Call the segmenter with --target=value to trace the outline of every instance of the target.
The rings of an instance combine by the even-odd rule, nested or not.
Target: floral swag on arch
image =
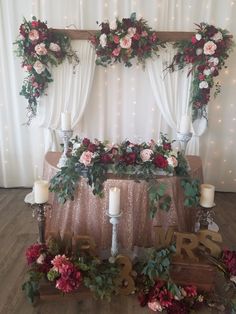
[[[171,71],[180,70],[187,66],[191,66],[190,71],[194,73],[192,84],[192,91],[190,104],[192,108],[193,121],[198,117],[206,117],[206,107],[210,99],[210,91],[214,84],[214,77],[218,76],[220,71],[225,65],[225,61],[228,57],[234,44],[232,38],[228,31],[205,23],[200,23],[194,36],[189,40],[176,41],[173,46],[177,48],[177,53],[174,57],[172,63],[166,68]],[[23,59],[22,66],[29,74],[25,79],[20,94],[24,96],[28,101],[28,112],[29,110],[28,123],[36,114],[38,98],[45,93],[48,83],[52,81],[52,77],[49,69],[49,65],[56,66],[61,63],[67,58],[72,61],[79,62],[78,56],[71,48],[69,38],[64,34],[48,29],[46,23],[40,21],[33,17],[33,21],[29,21],[24,20],[20,27],[20,34],[18,39],[15,43],[17,47],[16,51],[17,55]],[[165,43],[160,40],[156,31],[149,27],[147,21],[142,18],[138,20],[136,18],[136,13],[132,13],[130,18],[117,19],[110,22],[107,21],[100,24],[101,28],[92,38],[91,42],[95,49],[97,57],[95,64],[105,66],[122,61],[128,68],[132,66],[131,60],[136,58],[138,63],[145,65],[145,60],[157,56],[160,47],[165,48]],[[215,96],[220,92],[220,85],[216,82],[216,87]]]

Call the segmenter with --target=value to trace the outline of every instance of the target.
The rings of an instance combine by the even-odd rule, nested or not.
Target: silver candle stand
[[[64,148],[63,153],[60,158],[59,163],[58,161],[57,167],[60,168],[64,167],[66,164],[68,159],[67,155],[69,147],[69,141],[73,134],[73,130],[61,130],[60,132],[63,140]]]
[[[215,214],[215,213],[213,209],[216,205],[217,204],[213,204],[213,206],[209,207],[205,207],[201,205],[200,204],[200,208],[197,214],[199,224],[199,228],[202,229],[208,229],[209,222],[208,219],[211,219],[209,220],[214,221],[213,218]]]
[[[117,226],[119,222],[119,218],[121,217],[122,213],[121,211],[118,215],[111,215],[108,210],[106,213],[106,214],[109,218],[110,216],[110,222],[112,225],[112,238],[111,253],[111,257],[109,259],[110,262],[113,263],[115,262],[115,258],[118,254],[118,247],[117,230]]]
[[[39,242],[40,244],[44,244],[46,243],[45,238],[46,217],[49,210],[49,215],[51,218],[51,211],[52,207],[49,203],[45,203],[37,204],[36,203],[32,205],[32,216],[35,217],[36,215],[38,223],[39,238]]]
[[[177,140],[181,142],[181,150],[185,155],[187,144],[190,140],[192,138],[192,134],[191,132],[187,133],[183,133],[177,132]]]

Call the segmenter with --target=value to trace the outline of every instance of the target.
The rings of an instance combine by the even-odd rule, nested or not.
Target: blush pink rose
[[[161,312],[163,309],[159,301],[151,301],[153,302],[148,302],[148,306],[151,310],[156,312],[157,311]]]
[[[217,47],[215,43],[213,41],[209,41],[205,43],[203,48],[205,56],[206,55],[212,55],[214,54]]]
[[[92,152],[88,151],[84,151],[81,156],[79,160],[82,163],[86,166],[89,166],[91,164],[91,160],[92,160],[94,154]]]
[[[126,36],[120,39],[120,44],[121,48],[129,49],[131,47],[132,41],[131,37],[127,35]]]
[[[40,43],[39,45],[38,43],[35,47],[35,52],[39,55],[45,55],[47,54],[47,50],[44,43]]]
[[[115,48],[112,52],[112,55],[116,57],[119,56],[121,48],[117,47],[119,48]]]
[[[29,38],[31,41],[35,41],[39,39],[39,32],[36,30],[31,30],[29,33]]]
[[[174,167],[174,168],[178,166],[178,162],[176,158],[174,156],[170,156],[172,157],[167,158],[168,165]]]
[[[61,49],[59,45],[55,43],[50,43],[49,48],[51,51],[55,52],[59,52]]]
[[[41,74],[45,69],[45,65],[43,64],[38,60],[34,63],[33,67],[38,74]]]
[[[143,162],[149,161],[152,155],[153,155],[153,151],[150,149],[145,149],[140,152],[140,156]]]
[[[136,32],[136,28],[134,27],[129,27],[128,30],[128,35],[132,38]]]

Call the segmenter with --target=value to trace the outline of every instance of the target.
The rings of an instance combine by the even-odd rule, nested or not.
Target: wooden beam
[[[53,32],[58,32],[63,33],[69,37],[73,40],[89,40],[96,32],[96,30],[84,30],[66,29],[52,29]],[[160,39],[163,41],[169,42],[183,40],[190,40],[191,38],[194,34],[193,32],[177,32],[159,31],[161,32],[157,32]]]

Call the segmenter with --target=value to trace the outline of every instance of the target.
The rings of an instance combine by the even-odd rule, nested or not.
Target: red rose
[[[167,168],[168,164],[168,162],[166,158],[163,155],[159,154],[158,154],[154,157],[153,161],[154,165],[159,168],[163,169]]]
[[[31,24],[33,28],[37,28],[39,24],[38,21],[32,21]]]
[[[82,142],[82,143],[84,146],[88,146],[90,144],[90,140],[88,138],[84,138]]]
[[[113,163],[112,156],[109,154],[105,154],[101,156],[100,161],[105,164],[112,163]]]
[[[163,149],[166,150],[171,150],[171,143],[163,143]]]
[[[120,161],[126,163],[128,165],[130,165],[135,164],[137,156],[135,152],[129,152],[131,153],[127,153],[126,155],[120,157]]]
[[[92,143],[89,143],[88,147],[88,151],[92,152],[93,153],[94,153],[96,149],[96,145]]]

